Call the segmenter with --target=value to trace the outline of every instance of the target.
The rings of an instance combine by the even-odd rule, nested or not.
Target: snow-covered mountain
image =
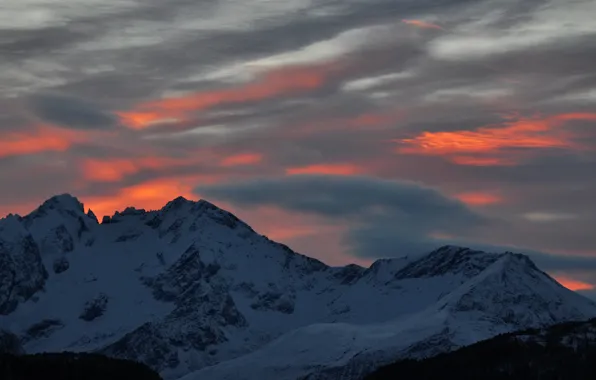
[[[187,375],[186,379],[355,379],[398,357],[428,355],[481,340],[503,332],[566,321],[586,319],[596,315],[596,305],[559,284],[534,266],[527,257],[511,253],[493,254],[456,247],[444,247],[416,260],[406,258],[376,261],[369,269],[358,266],[330,267],[261,236],[236,217],[206,201],[193,202],[178,197],[156,212],[128,208],[99,224],[92,212],[86,213],[78,199],[65,194],[52,198],[26,217],[12,215],[0,221],[0,327],[18,335],[26,352],[59,351],[93,351],[144,362],[171,379]]]

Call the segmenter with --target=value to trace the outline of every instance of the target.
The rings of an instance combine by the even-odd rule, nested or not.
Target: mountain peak
[[[161,209],[165,211],[179,209],[185,206],[186,205],[193,205],[196,203],[193,201],[189,200],[182,196],[179,196],[168,203]]]
[[[39,209],[51,210],[55,209],[69,211],[74,211],[84,213],[84,204],[75,197],[69,194],[66,193],[58,195],[52,197],[47,200],[41,205]]]
[[[187,208],[191,209],[192,211],[203,210],[226,211],[221,209],[214,204],[206,200],[202,199],[196,201],[190,200],[182,196],[179,196],[168,203],[160,210],[164,212],[171,211],[177,211],[182,209]]]
[[[524,328],[530,326],[543,326],[556,323],[561,319],[580,320],[594,312],[595,303],[563,287],[548,275],[537,268],[528,256],[510,252],[498,255],[498,259],[485,270],[442,299],[438,302],[439,309],[447,309],[454,313],[482,312],[504,325],[510,324],[518,328]],[[544,312],[545,306],[549,313]],[[525,308],[519,308],[523,304]]]
[[[478,274],[495,262],[504,254],[491,253],[475,250],[465,247],[448,245],[440,247],[436,250],[409,264],[396,274],[396,279],[413,278],[420,278],[440,276],[448,274],[463,274],[466,278],[470,278]]]
[[[68,215],[75,217],[85,216],[84,207],[83,203],[73,196],[65,193],[65,194],[56,195],[48,199],[35,210],[23,218],[27,223],[31,223],[35,220],[51,214]]]

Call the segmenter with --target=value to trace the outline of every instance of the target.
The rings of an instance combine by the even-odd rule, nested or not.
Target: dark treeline
[[[46,353],[40,354],[19,356],[8,354],[0,354],[0,380],[36,380],[49,379],[72,380],[161,380],[160,376],[155,372],[142,364],[130,361],[108,358],[103,355],[71,353]]]
[[[403,360],[381,368],[366,378],[366,380],[406,380],[411,379],[422,380],[451,378],[461,380],[481,379],[486,380],[522,379],[527,380],[579,380],[596,379],[596,320],[585,322],[576,322],[557,325],[545,330],[527,330],[523,332],[501,335],[489,340],[480,342],[453,352],[422,360]]]

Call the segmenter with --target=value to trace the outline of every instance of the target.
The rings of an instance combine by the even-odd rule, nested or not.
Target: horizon
[[[236,215],[266,236],[333,265],[429,251],[450,241],[466,247],[515,247],[536,257],[542,268],[596,297],[596,179],[596,76],[593,65],[596,48],[596,1],[549,0],[500,2],[435,1],[401,2],[379,0],[332,3],[303,1],[283,2],[217,0],[207,4],[177,0],[160,3],[135,0],[110,2],[58,0],[31,2],[8,0],[0,16],[0,215],[29,213],[54,193],[73,193],[98,215],[109,215],[128,206],[157,210],[173,198],[206,199]]]

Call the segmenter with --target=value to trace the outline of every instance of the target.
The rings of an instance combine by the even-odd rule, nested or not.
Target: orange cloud
[[[561,128],[567,121],[582,120],[596,120],[596,114],[586,113],[582,114],[565,114],[542,118],[520,118],[516,120],[511,118],[500,125],[484,126],[472,131],[464,130],[449,132],[425,132],[413,138],[398,141],[402,146],[397,148],[398,153],[443,156],[458,164],[465,165],[510,165],[516,162],[510,157],[499,157],[499,153],[506,149],[513,148],[539,149],[550,148],[583,149],[580,143],[575,141],[577,136],[570,131]]]
[[[138,170],[137,166],[132,161],[126,160],[111,160],[107,161],[91,160],[86,160],[81,163],[81,168],[86,179],[89,180],[99,182],[116,182],[121,180],[128,175],[136,173]]]
[[[170,119],[165,112],[137,111],[132,111],[130,112],[116,112],[116,114],[120,119],[123,125],[125,125],[133,129],[143,129],[157,123],[161,121]]]
[[[316,164],[312,165],[300,167],[286,168],[286,174],[291,175],[311,174],[324,175],[352,175],[357,174],[361,172],[361,168],[355,165],[347,164]]]
[[[573,121],[577,120],[590,121],[596,121],[596,113],[570,113],[566,114],[563,114],[553,117],[554,120],[561,121]]]
[[[460,156],[451,156],[450,161],[459,165],[476,166],[513,166],[517,163],[510,158],[484,157]]]
[[[240,154],[227,157],[222,160],[220,164],[225,167],[239,166],[256,164],[261,162],[263,157],[261,154],[253,153],[249,153],[245,154]]]
[[[121,119],[122,123],[134,129],[142,129],[163,120],[174,119],[182,119],[189,113],[196,111],[208,109],[223,104],[231,104],[262,100],[276,97],[281,95],[298,93],[317,89],[324,84],[332,67],[327,64],[315,67],[287,67],[271,71],[263,74],[255,81],[234,87],[210,91],[199,92],[185,96],[162,99],[141,104],[129,111],[118,112],[117,114]]]
[[[481,206],[494,204],[502,202],[502,199],[494,194],[478,192],[469,192],[465,193],[461,193],[454,196],[459,200],[468,205],[475,206]]]
[[[82,132],[56,128],[49,126],[40,126],[31,131],[21,132],[13,132],[3,133],[0,140],[0,157],[6,157],[40,153],[48,151],[59,152],[65,152],[74,143],[88,140]]]
[[[202,183],[213,183],[215,178],[205,176],[199,177],[185,177],[169,179],[159,179],[120,189],[116,194],[97,197],[90,197],[82,199],[86,206],[93,210],[96,215],[100,218],[105,215],[113,215],[116,210],[121,211],[130,206],[152,210],[159,209],[167,203],[178,196],[183,196],[189,199],[195,199],[192,189],[199,181]]]
[[[444,30],[441,26],[431,23],[420,20],[413,20],[403,19],[402,22],[407,24],[410,25],[418,27],[427,29],[431,29]]]
[[[85,181],[100,182],[118,182],[129,176],[145,170],[151,170],[156,171],[177,168],[182,168],[201,163],[217,163],[218,159],[220,166],[229,167],[256,164],[262,161],[262,154],[250,153],[234,155],[220,159],[218,153],[208,149],[202,150],[195,152],[191,157],[167,157],[159,156],[133,157],[126,159],[85,159],[80,162],[79,167],[82,177]]]
[[[137,173],[143,170],[157,170],[175,167],[182,167],[200,161],[203,157],[195,158],[174,158],[153,156],[155,157],[136,157],[128,159],[108,159],[104,160],[88,159],[81,162],[80,166],[84,179],[97,182],[117,182],[123,179],[127,176]]]
[[[568,277],[564,276],[554,276],[554,279],[560,283],[560,284],[569,289],[573,291],[586,290],[590,290],[594,289],[594,285],[581,281],[572,279]]]

